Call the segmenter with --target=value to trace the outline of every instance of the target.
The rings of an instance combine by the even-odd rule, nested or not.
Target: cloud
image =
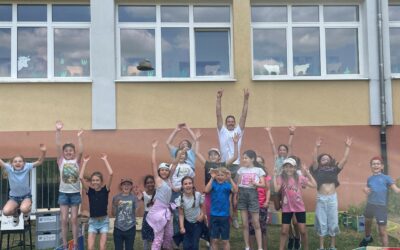
[[[150,55],[154,57],[155,49],[155,39],[154,30],[144,29],[121,29],[121,52],[124,57],[131,57],[133,56],[137,58],[148,58]]]

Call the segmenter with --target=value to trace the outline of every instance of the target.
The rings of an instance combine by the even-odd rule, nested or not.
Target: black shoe
[[[301,247],[301,243],[300,238],[295,238],[294,241],[294,248],[295,250],[299,250]]]
[[[288,250],[292,250],[294,246],[295,240],[294,238],[289,238],[288,243]]]
[[[373,240],[372,235],[368,241],[366,238],[363,238],[359,245],[359,247],[364,247],[368,246],[368,244],[373,242]]]

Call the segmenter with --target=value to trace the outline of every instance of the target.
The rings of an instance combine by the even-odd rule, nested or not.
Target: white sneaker
[[[232,224],[235,229],[239,229],[240,226],[237,218],[233,218],[232,223]]]
[[[30,218],[30,213],[26,214],[24,214],[23,217],[24,221],[28,221]]]
[[[13,218],[12,223],[14,227],[18,226],[19,222],[19,216],[13,216]]]

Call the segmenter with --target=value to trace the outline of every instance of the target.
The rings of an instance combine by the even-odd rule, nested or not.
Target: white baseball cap
[[[292,158],[288,158],[283,161],[283,165],[288,164],[289,164],[295,167],[297,166],[296,160],[295,160]]]

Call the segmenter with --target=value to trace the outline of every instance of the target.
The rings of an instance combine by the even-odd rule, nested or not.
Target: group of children
[[[156,156],[158,141],[152,143],[152,175],[147,175],[144,179],[145,192],[140,191],[130,178],[122,178],[120,182],[120,192],[112,198],[112,214],[115,218],[113,234],[115,249],[133,249],[136,230],[136,211],[139,202],[143,202],[145,211],[141,231],[144,249],[171,249],[181,242],[184,249],[199,249],[200,238],[210,239],[211,249],[217,249],[221,243],[224,249],[230,249],[230,228],[232,211],[239,210],[242,220],[243,237],[245,248],[267,249],[267,222],[269,202],[273,200],[276,209],[282,209],[282,222],[279,249],[309,249],[306,226],[306,213],[301,190],[308,187],[317,189],[316,221],[315,227],[320,239],[320,249],[324,249],[324,237],[331,236],[330,250],[335,250],[335,237],[339,233],[338,216],[338,207],[336,189],[339,185],[338,176],[347,161],[352,143],[352,139],[348,137],[345,141],[345,151],[343,159],[338,162],[328,154],[318,152],[323,140],[318,138],[315,144],[313,165],[309,168],[295,156],[291,156],[291,146],[295,127],[289,127],[289,144],[275,146],[270,127],[266,129],[272,146],[275,159],[273,175],[269,175],[265,167],[264,159],[251,150],[247,150],[240,155],[238,145],[242,135],[236,132],[230,139],[234,146],[234,152],[231,158],[221,161],[221,151],[217,148],[209,148],[207,160],[200,152],[199,147],[201,133],[195,133],[185,124],[179,124],[166,142],[173,158],[171,163],[157,163]],[[63,244],[67,249],[67,236],[69,220],[71,221],[74,249],[78,249],[78,208],[81,202],[81,184],[89,199],[90,215],[88,233],[88,250],[94,249],[97,234],[100,234],[99,246],[101,250],[106,249],[107,234],[109,230],[108,203],[110,188],[113,178],[113,171],[105,153],[100,156],[108,171],[108,182],[101,173],[96,171],[90,175],[89,184],[85,179],[85,172],[91,156],[83,156],[82,130],[78,132],[78,151],[73,143],[61,144],[62,121],[57,121],[56,126],[56,142],[60,175],[59,201]],[[387,202],[386,195],[389,188],[400,194],[399,189],[390,177],[382,173],[383,163],[379,157],[375,157],[370,161],[372,174],[364,191],[369,196],[365,213],[366,219],[366,236],[359,245],[365,246],[374,240],[370,237],[372,217],[376,217],[383,246],[388,246],[386,230],[387,216]],[[40,145],[41,155],[36,162],[27,163],[21,155],[14,156],[8,164],[0,160],[0,164],[7,173],[10,185],[9,199],[3,209],[4,215],[13,216],[13,223],[18,225],[20,212],[28,219],[32,202],[28,179],[30,170],[43,162],[46,154],[46,146]],[[204,195],[194,187],[196,155],[204,167],[205,184]],[[172,140],[180,129],[186,129],[192,137],[193,144],[188,140],[184,140],[176,147],[172,145]],[[229,168],[237,159],[241,156],[240,165],[236,172]]]

